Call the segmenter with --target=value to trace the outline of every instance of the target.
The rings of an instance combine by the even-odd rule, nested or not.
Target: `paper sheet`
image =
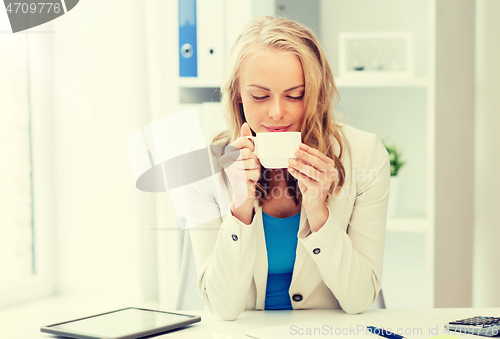
[[[249,330],[245,332],[245,335],[251,338],[260,339],[279,339],[303,337],[308,338],[327,338],[338,337],[340,336],[335,334],[335,329],[328,325],[325,325],[310,321],[303,322],[285,325]],[[376,339],[376,336],[368,334],[360,334],[358,335],[340,335],[342,337],[353,339]]]

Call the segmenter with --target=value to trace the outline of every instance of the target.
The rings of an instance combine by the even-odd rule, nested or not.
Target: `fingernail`
[[[306,145],[302,143],[301,142],[300,147],[301,149],[306,150],[307,149],[307,145]]]
[[[296,163],[296,161],[292,158],[289,160],[290,164],[295,165]]]
[[[296,154],[298,155],[302,155],[303,153],[303,151],[299,150],[297,150]]]

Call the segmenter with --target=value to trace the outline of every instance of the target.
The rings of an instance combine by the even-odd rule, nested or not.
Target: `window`
[[[0,151],[0,306],[5,306],[47,294],[51,287],[47,269],[48,255],[43,251],[47,246],[44,236],[37,230],[36,205],[33,165],[32,114],[30,95],[29,42],[29,34],[12,33],[6,12],[0,9]]]
[[[2,96],[0,114],[0,158],[2,162],[0,169],[0,250],[0,285],[32,275],[34,262],[33,253],[32,193],[30,131],[30,117],[28,104],[26,36],[16,36],[5,34],[0,34],[0,45],[3,52],[0,55],[0,92]]]
[[[0,72],[1,76],[0,81],[0,157],[2,164],[0,171],[0,285],[30,276],[34,273],[33,243],[31,158],[30,133],[30,117],[28,97],[27,50],[27,35],[6,34],[0,34]],[[2,22],[1,31],[8,31],[9,26]]]

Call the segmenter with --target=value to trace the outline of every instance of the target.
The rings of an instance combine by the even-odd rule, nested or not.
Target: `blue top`
[[[292,310],[291,302],[289,294],[289,289],[292,278],[296,254],[297,236],[300,220],[300,213],[287,218],[276,218],[262,212],[263,222],[268,260],[268,274],[266,291],[265,310]]]

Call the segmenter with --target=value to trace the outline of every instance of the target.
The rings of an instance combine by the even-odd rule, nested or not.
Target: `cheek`
[[[290,108],[290,112],[292,113],[294,120],[298,121],[296,122],[301,122],[305,114],[305,110],[304,105],[303,103],[294,103]]]
[[[248,122],[249,121],[256,121],[262,118],[263,115],[265,115],[265,108],[263,104],[250,100],[246,101],[243,101],[243,105],[245,116]]]

